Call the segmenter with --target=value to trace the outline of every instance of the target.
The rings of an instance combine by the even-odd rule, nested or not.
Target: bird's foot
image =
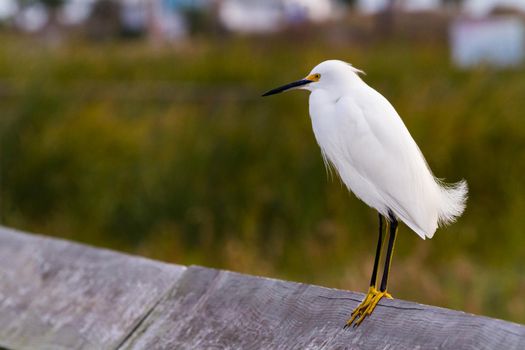
[[[384,297],[390,299],[394,298],[386,291],[383,292],[379,291],[374,287],[370,287],[367,294],[365,298],[359,306],[352,312],[351,317],[346,323],[345,328],[349,327],[353,325],[355,327],[359,326],[364,319],[373,312],[379,301]]]

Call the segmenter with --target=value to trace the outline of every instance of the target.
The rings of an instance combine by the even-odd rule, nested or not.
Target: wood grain
[[[504,321],[398,300],[383,300],[373,314],[359,328],[343,329],[346,320],[352,310],[363,298],[362,294],[314,286],[197,267],[189,267],[172,292],[160,302],[131,338],[124,344],[123,349],[457,349],[525,349],[525,327]]]
[[[525,326],[500,320],[399,300],[382,300],[373,314],[358,328],[342,329],[352,309],[364,298],[362,294],[194,266],[186,268],[40,236],[28,234],[0,227],[0,349],[198,349],[454,349],[525,349]]]
[[[165,264],[145,259],[89,247],[60,240],[31,235],[0,227],[0,346],[11,349],[114,349],[123,341],[184,272],[185,267]]]

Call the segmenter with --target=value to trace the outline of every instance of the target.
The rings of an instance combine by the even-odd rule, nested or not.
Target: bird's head
[[[343,61],[337,60],[328,60],[319,64],[304,78],[271,90],[263,94],[262,96],[267,96],[295,89],[302,89],[312,91],[316,89],[332,89],[342,87],[356,77],[358,73],[363,73],[362,71]]]

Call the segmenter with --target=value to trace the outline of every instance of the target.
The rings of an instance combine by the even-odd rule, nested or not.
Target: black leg
[[[346,323],[345,328],[351,326],[352,324],[356,327],[369,315],[371,314],[382,298],[393,298],[387,291],[388,275],[390,267],[397,230],[398,222],[393,213],[389,209],[388,218],[379,215],[379,234],[378,241],[371,280],[371,284],[368,292],[361,304],[352,312],[351,317]],[[387,225],[386,231],[390,231],[384,269],[379,292],[376,288],[378,266],[380,262],[383,243],[383,227],[385,221]],[[385,231],[385,241],[387,235]]]
[[[374,262],[373,270],[371,278],[370,286],[376,288],[377,274],[378,267],[381,253],[383,237],[383,217],[380,213],[379,216],[379,233],[375,257]]]
[[[390,219],[390,226],[389,239],[384,269],[380,289],[381,292],[385,292],[387,290],[388,278],[392,257],[394,246],[395,241],[397,232],[398,222],[392,212],[389,213]]]

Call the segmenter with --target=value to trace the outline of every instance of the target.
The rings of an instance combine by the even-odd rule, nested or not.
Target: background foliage
[[[175,48],[152,47],[146,43],[98,43],[72,42],[55,48],[6,35],[0,37],[0,224],[7,225],[182,264],[196,264],[362,291],[367,287],[376,242],[376,213],[348,194],[337,178],[328,179],[311,130],[305,92],[296,92],[264,99],[259,97],[262,91],[304,76],[316,63],[329,58],[345,59],[368,72],[364,79],[387,97],[397,108],[437,176],[453,181],[466,178],[471,189],[466,213],[455,225],[439,231],[433,240],[424,242],[403,225],[397,244],[390,289],[395,296],[525,323],[525,273],[525,236],[523,232],[525,205],[525,118],[525,71],[521,68],[510,71],[494,71],[483,68],[463,73],[450,66],[445,45],[396,41],[352,45],[315,38],[305,42],[292,34],[281,38],[235,38],[213,41],[202,38]]]

